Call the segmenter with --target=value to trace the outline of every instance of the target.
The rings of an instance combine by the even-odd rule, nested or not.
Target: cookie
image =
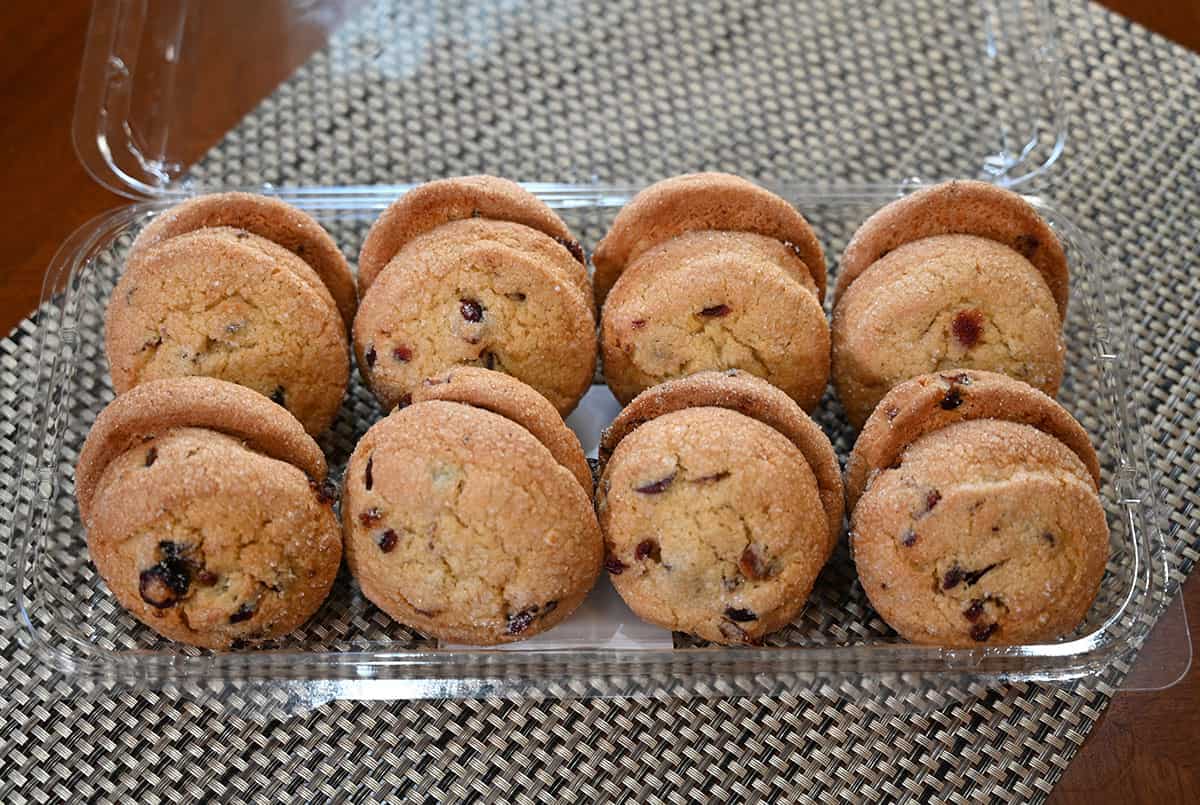
[[[1101,480],[1099,461],[1086,431],[1060,404],[1039,390],[1001,374],[976,370],[960,370],[919,376],[897,386],[888,393],[864,426],[847,461],[845,481],[848,509],[853,509],[859,498],[878,473],[894,464],[907,446],[922,436],[956,421],[974,419],[999,419],[1033,426],[1062,442],[1078,456],[1099,488]]]
[[[601,306],[621,273],[644,252],[686,232],[702,230],[717,230],[754,233],[783,242],[791,247],[808,269],[816,287],[818,302],[823,301],[826,285],[825,257],[815,234],[803,216],[785,200],[743,178],[723,173],[696,173],[663,180],[641,191],[619,212],[607,234],[597,246],[592,258],[597,306]]]
[[[607,551],[605,566],[617,591],[639,618],[721,644],[755,643],[793,620],[803,608],[816,578],[834,548],[841,524],[841,490],[833,447],[807,415],[781,392],[746,374],[705,373],[648,391],[633,402],[606,433],[601,445],[605,461],[596,500]]]
[[[119,397],[100,414],[86,441],[78,462],[76,490],[92,562],[119,603],[145,625],[167,638],[197,646],[216,649],[283,636],[307,621],[327,597],[341,561],[341,536],[319,449],[291,414],[252,391],[212,378],[176,378],[149,382]]]
[[[897,383],[917,375],[954,368],[973,368],[1005,373],[1055,396],[1063,375],[1065,350],[1058,307],[1042,276],[1031,262],[1004,244],[971,235],[937,235],[902,244],[873,263],[839,296],[832,323],[834,384],[849,421],[859,428],[886,392]]]
[[[473,365],[510,374],[540,392],[563,416],[572,410],[593,381],[596,358],[595,325],[581,269],[567,251],[544,234],[520,223],[479,219],[454,220],[408,240],[377,277],[362,300],[354,327],[354,343],[358,364],[365,381],[386,409],[409,400],[423,380],[456,365]]]
[[[957,180],[919,190],[887,205],[872,215],[856,232],[844,251],[839,264],[835,300],[840,299],[848,287],[876,261],[901,245],[936,235],[965,234],[986,238],[1007,246],[1030,262],[1041,274],[1058,308],[1060,319],[1065,319],[1068,300],[1068,266],[1064,250],[1056,235],[1035,209],[1018,194],[986,182],[970,180]]]
[[[830,441],[818,425],[785,394],[765,381],[737,369],[723,372],[703,372],[661,384],[644,392],[622,409],[602,434],[598,450],[601,474],[619,442],[644,423],[667,413],[693,407],[718,407],[733,410],[764,423],[782,434],[797,447],[814,474],[822,507],[826,513],[831,547],[837,542],[842,528],[844,500],[841,470]]]
[[[395,410],[364,434],[350,459],[344,479],[343,518],[348,565],[366,597],[396,620],[443,640],[484,645],[522,640],[552,627],[570,615],[591,589],[602,564],[603,545],[590,500],[578,478],[527,428],[502,415],[476,406],[430,399]],[[476,390],[471,396],[481,399],[486,392]]]
[[[349,350],[342,319],[325,285],[306,262],[280,245],[247,231],[225,227],[209,227],[186,232],[133,252],[107,306],[105,347],[115,391],[121,394],[142,383],[169,377],[203,375],[238,383],[266,395],[295,415],[312,435],[326,430],[341,406],[349,375]]]
[[[364,295],[376,278],[408,242],[449,222],[466,219],[481,219],[513,222],[544,234],[564,248],[582,269],[584,262],[582,249],[561,219],[541,200],[514,182],[497,177],[478,175],[435,180],[413,188],[384,211],[370,229],[360,250],[358,270],[359,293]]]
[[[1098,472],[1095,455],[1080,426],[1053,400],[1030,387],[1000,375],[975,373],[955,378],[925,376],[897,386],[873,414],[855,447],[851,472],[866,465],[866,486],[852,495],[851,548],[860,580],[874,608],[887,623],[909,641],[948,646],[1010,645],[1051,640],[1072,631],[1082,622],[1098,591],[1108,557],[1109,535],[1105,513],[1097,492]],[[943,403],[964,394],[964,402],[947,408]]]
[[[413,393],[413,402],[441,400],[466,404],[498,414],[522,426],[548,449],[557,462],[573,474],[590,497],[594,492],[592,473],[577,436],[568,428],[559,414],[544,397],[525,384],[501,373],[475,367],[457,367],[424,381]]]
[[[791,247],[776,239],[751,233],[708,230],[682,233],[641,253],[616,280],[604,305],[601,324],[601,342],[605,380],[618,400],[625,404],[650,386],[699,371],[739,368],[771,381],[809,411],[818,404],[829,379],[830,332],[811,273]]]
[[[199,196],[188,200],[157,215],[139,234],[131,248],[129,259],[172,237],[208,227],[227,227],[243,230],[267,239],[294,253],[310,266],[331,295],[348,331],[358,302],[354,279],[347,261],[328,232],[307,214],[277,198],[240,192],[229,192]]]

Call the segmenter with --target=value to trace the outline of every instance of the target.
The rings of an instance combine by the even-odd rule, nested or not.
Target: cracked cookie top
[[[970,235],[940,235],[905,243],[872,264],[840,297],[833,316],[833,375],[839,398],[851,423],[860,428],[881,398],[894,385],[916,375],[957,368],[997,371],[1026,382],[1053,396],[1062,378],[1065,352],[1058,309],[1042,275],[1028,259],[996,241]]]
[[[341,406],[349,374],[348,339],[331,295],[308,264],[282,246],[243,230],[213,227],[183,233],[138,252],[128,262],[107,306],[105,348],[115,389],[119,395],[144,382],[169,377],[201,375],[232,381],[261,393],[291,411],[311,434],[326,430]]]
[[[348,563],[365,596],[395,619],[444,640],[486,645],[523,639],[552,627],[570,614],[590,591],[601,566],[603,550],[594,511],[580,482],[529,430],[504,416],[476,406],[431,399],[397,410],[376,424],[361,438],[348,464],[344,480],[343,523]]]

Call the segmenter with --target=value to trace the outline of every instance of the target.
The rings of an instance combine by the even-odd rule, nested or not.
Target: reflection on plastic
[[[1192,646],[1183,593],[1179,592],[1172,603],[1161,615],[1136,658],[1130,671],[1120,686],[1120,690],[1126,692],[1144,692],[1164,690],[1174,686],[1185,678],[1192,664]]]

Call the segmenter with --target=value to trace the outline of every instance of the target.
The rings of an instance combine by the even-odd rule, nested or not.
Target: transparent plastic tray
[[[73,494],[73,466],[92,420],[112,395],[102,349],[101,316],[136,231],[169,202],[143,202],[112,212],[75,233],[51,268],[41,319],[43,371],[31,393],[32,413],[20,441],[28,492],[14,557],[18,565],[18,605],[35,647],[54,666],[80,674],[151,684],[183,678],[322,680],[346,695],[458,696],[519,692],[564,695],[607,695],[652,692],[766,692],[813,675],[947,674],[996,679],[1065,679],[1094,673],[1138,646],[1161,603],[1165,568],[1142,447],[1128,403],[1125,350],[1105,294],[1112,281],[1089,240],[1065,216],[1033,197],[1064,243],[1073,269],[1071,304],[1065,330],[1069,358],[1060,399],[1083,423],[1096,442],[1103,469],[1102,496],[1111,529],[1111,556],[1097,601],[1076,636],[1054,644],[955,650],[911,646],[898,639],[868,606],[843,543],[823,573],[803,614],[759,648],[710,648],[679,634],[663,648],[589,648],[586,639],[568,644],[519,644],[503,649],[445,648],[393,622],[367,602],[343,572],[328,601],[305,628],[264,648],[216,654],[172,644],[138,624],[115,603],[90,564]],[[281,197],[314,215],[348,251],[355,252],[371,221],[404,187],[285,194]],[[834,254],[863,218],[906,188],[863,188],[833,193],[777,186],[776,190],[803,209]],[[530,186],[561,213],[587,246],[592,246],[636,188]],[[382,414],[356,376],[340,418],[322,440],[337,478],[353,443]],[[606,390],[595,387],[582,415],[571,417],[586,447],[595,447],[605,405]],[[820,422],[844,458],[853,437],[828,396],[817,413]],[[638,621],[627,609],[609,609],[609,626],[637,628]]]
[[[759,180],[795,203],[812,222],[833,265],[851,233],[876,208],[921,183],[956,176],[983,177],[1011,186],[1051,171],[1066,142],[1052,1],[1040,0],[963,1],[955,14],[936,14],[898,2],[801,2],[740,20],[712,52],[689,49],[725,22],[689,12],[688,3],[660,3],[653,15],[639,14],[638,3],[324,2],[263,3],[234,27],[219,21],[248,7],[233,0],[96,0],[73,124],[77,152],[97,181],[137,201],[89,222],[64,243],[48,271],[38,322],[40,376],[22,391],[27,416],[17,437],[22,485],[11,540],[17,609],[30,647],[52,667],[76,678],[145,686],[224,680],[271,685],[308,705],[328,698],[514,695],[759,695],[855,678],[860,685],[908,680],[931,689],[954,680],[1075,679],[1131,659],[1162,607],[1166,574],[1152,483],[1130,402],[1127,355],[1106,266],[1086,234],[1041,199],[1032,198],[1066,245],[1073,275],[1067,326],[1068,364],[1060,399],[1088,428],[1100,455],[1113,550],[1097,601],[1077,633],[1056,644],[945,650],[907,645],[877,617],[857,583],[844,541],[821,576],[803,614],[759,648],[718,648],[643,627],[601,579],[585,611],[538,639],[490,650],[442,646],[388,619],[366,601],[343,570],[327,603],[304,628],[266,647],[217,654],[172,644],[143,627],[117,605],[90,564],[73,494],[73,468],[88,428],[112,393],[102,349],[102,313],[131,241],[150,218],[184,195],[233,188],[275,193],[318,218],[352,260],[373,218],[412,183],[467,169],[546,183],[527,185],[560,212],[589,251],[638,187],[671,172],[713,167],[706,137],[727,137],[736,145],[719,153],[719,167]],[[326,97],[303,99],[354,116],[359,102],[391,126],[355,125],[351,140],[304,123],[261,149],[254,132],[226,143],[226,175],[208,164],[185,167],[207,120],[197,112],[213,99],[207,82],[246,52],[276,53],[320,37],[348,6],[355,13],[317,58]],[[579,108],[556,109],[563,125],[537,127],[539,144],[561,157],[521,169],[527,116],[542,113],[495,83],[515,56],[536,93],[573,81]],[[455,138],[405,125],[405,110],[428,100],[489,111],[489,129],[517,133],[468,151],[453,150]],[[337,478],[354,442],[382,413],[355,376],[340,419],[321,441]],[[726,108],[744,101],[769,105],[778,127],[744,135],[778,142],[769,159],[737,146],[739,118]],[[650,135],[620,114],[648,93],[676,114],[660,118],[653,136],[668,156],[638,163]],[[616,403],[597,385],[570,422],[591,450]],[[742,100],[721,81],[721,70],[772,76],[769,94]],[[844,460],[853,439],[828,396],[816,415]],[[572,30],[585,22],[608,31],[614,47],[600,47]],[[880,136],[908,144],[901,157],[883,161],[878,154]],[[305,148],[323,162],[317,173],[289,166]],[[662,73],[664,54],[692,70],[684,81]],[[781,39],[805,42],[782,59],[770,57]],[[809,140],[838,144],[812,160]],[[297,177],[328,176],[325,186],[297,186]],[[264,107],[269,114],[287,115],[274,97]]]

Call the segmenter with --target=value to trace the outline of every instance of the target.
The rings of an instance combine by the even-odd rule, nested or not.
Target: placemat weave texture
[[[1098,680],[1062,686],[898,686],[839,681],[775,697],[741,698],[332,702],[300,715],[278,716],[278,691],[255,685],[172,688],[154,693],[80,689],[37,661],[23,647],[9,606],[0,625],[0,802],[100,801],[155,802],[211,797],[243,801],[423,799],[542,802],[613,799],[658,802],[782,799],[794,801],[1040,801],[1050,791],[1128,669],[1119,663]],[[627,125],[600,131],[594,95],[569,96],[551,77],[529,76],[520,98],[478,88],[484,109],[435,88],[405,104],[371,97],[370,86],[385,86],[385,75],[343,85],[330,60],[357,48],[390,47],[375,36],[392,3],[374,2],[337,33],[336,45],[317,55],[223,140],[192,173],[206,183],[251,184],[280,179],[292,184],[391,183],[489,169],[522,179],[654,178],[703,167],[780,177],[801,149],[820,181],[859,182],[884,175],[941,175],[964,171],[972,157],[953,140],[903,128],[921,117],[896,112],[877,126],[826,122],[858,110],[839,109],[836,84],[807,88],[830,96],[808,120],[779,119],[770,78],[739,71],[723,54],[719,43],[745,36],[767,48],[803,48],[787,35],[760,36],[760,21],[730,12],[714,1],[701,11],[714,23],[681,53],[667,52],[654,19],[620,20],[633,39],[624,50],[662,54],[665,86],[682,60],[694,74],[724,76],[712,85],[730,109],[726,119],[686,137],[657,137],[654,131],[693,131],[687,112],[665,102],[637,108],[643,87],[629,87]],[[1200,555],[1200,494],[1194,488],[1200,415],[1200,234],[1200,59],[1097,7],[1074,4],[1060,9],[1071,127],[1067,150],[1054,170],[1034,187],[1084,226],[1115,266],[1129,344],[1138,357],[1133,390],[1160,492],[1173,595]],[[9,536],[20,491],[15,487],[18,425],[31,414],[21,388],[37,373],[33,345],[40,326],[36,313],[0,344],[0,536]],[[610,3],[592,26],[539,30],[535,14],[520,31],[572,58],[590,36],[597,52],[608,21],[633,11]],[[950,73],[941,94],[921,102],[971,114]],[[898,25],[948,12],[933,0],[905,4]],[[447,69],[470,73],[470,54],[446,53]],[[539,138],[539,131],[574,126],[578,138]],[[389,65],[400,75],[413,55],[399,47]],[[0,573],[0,597],[12,601],[12,578]],[[879,64],[876,69],[902,72],[912,66]],[[845,25],[833,15],[811,25]],[[803,146],[780,147],[792,132]],[[497,136],[519,144],[498,149]]]

